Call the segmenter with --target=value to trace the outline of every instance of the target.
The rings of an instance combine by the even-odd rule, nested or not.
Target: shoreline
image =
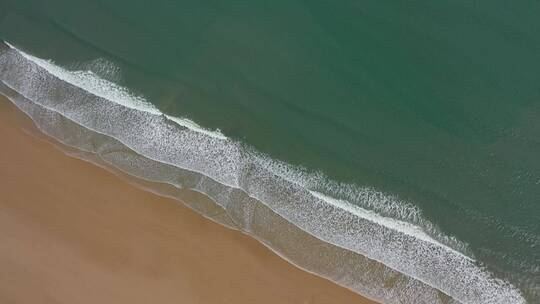
[[[67,154],[152,182],[170,189],[158,189],[156,193],[176,198],[192,209],[222,224],[233,223],[235,227],[261,242],[296,266],[378,301],[386,303],[415,303],[420,299],[428,303],[469,302],[523,302],[520,293],[511,285],[499,280],[472,260],[446,247],[460,244],[459,240],[449,239],[421,215],[415,207],[374,189],[353,185],[343,185],[263,155],[236,141],[208,136],[195,129],[178,125],[144,99],[91,73],[70,71],[6,45],[2,56],[4,93],[33,120],[43,133],[77,151],[68,150]],[[201,209],[197,203],[176,194],[184,189],[192,190],[209,198],[214,203]],[[314,182],[322,184],[321,193],[312,191]],[[349,209],[351,202],[358,202],[360,206]],[[411,223],[405,220],[416,214]],[[386,216],[378,217],[379,210]]]
[[[0,176],[3,187],[0,209],[0,242],[0,267],[7,270],[0,277],[0,298],[10,302],[24,302],[95,303],[145,303],[149,301],[198,303],[375,303],[329,281],[296,268],[253,239],[236,231],[215,224],[176,202],[136,188],[103,169],[66,155],[48,142],[35,139],[19,127],[31,128],[33,122],[0,95],[0,133],[5,146],[0,161],[3,169]]]

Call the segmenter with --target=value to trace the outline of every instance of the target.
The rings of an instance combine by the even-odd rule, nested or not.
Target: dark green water
[[[540,1],[519,1],[399,1],[389,0],[291,1],[166,1],[0,0],[0,38],[37,57],[51,59],[60,66],[76,69],[78,65],[101,57],[119,67],[122,77],[109,79],[145,97],[165,113],[188,118],[209,129],[220,129],[225,135],[243,142],[276,159],[322,172],[335,181],[372,187],[418,206],[425,218],[439,227],[442,232],[468,245],[468,252],[498,277],[514,284],[531,304],[540,302],[540,198]]]

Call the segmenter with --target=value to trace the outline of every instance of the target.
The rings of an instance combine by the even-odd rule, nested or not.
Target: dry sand
[[[24,132],[32,124],[12,104],[0,96],[0,291],[0,303],[116,303],[186,303],[374,303],[346,289],[297,268],[283,260],[261,244],[247,236],[207,220],[175,201],[157,196],[134,187],[108,171],[81,160],[70,158],[50,143]]]

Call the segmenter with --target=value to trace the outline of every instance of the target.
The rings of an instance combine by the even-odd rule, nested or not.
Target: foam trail
[[[492,276],[473,259],[460,252],[460,246],[440,233],[412,207],[374,190],[350,185],[343,186],[328,180],[323,175],[309,174],[305,170],[274,161],[242,144],[231,140],[219,133],[204,130],[189,123],[176,123],[163,115],[142,97],[131,96],[128,91],[100,78],[91,72],[69,71],[11,47],[0,54],[1,81],[26,99],[63,116],[93,132],[110,137],[151,161],[198,174],[186,187],[195,189],[202,187],[225,210],[234,209],[234,198],[246,196],[256,200],[288,222],[322,241],[368,257],[421,282],[440,290],[462,303],[524,303],[522,296],[513,286]],[[327,193],[345,193],[356,200],[348,202],[331,198]],[[331,185],[321,191],[315,192],[313,185]],[[206,188],[192,181],[212,184]],[[368,209],[385,211],[383,216]],[[410,224],[404,217],[413,214]],[[262,218],[257,225],[268,225]],[[398,303],[398,298],[392,301],[385,298],[388,303]],[[156,171],[140,174],[156,175]]]
[[[206,135],[225,140],[226,138],[219,130],[213,131],[208,130],[201,127],[196,123],[188,119],[169,116],[164,114],[152,104],[142,97],[131,94],[128,90],[115,84],[105,79],[100,78],[93,71],[78,71],[68,72],[64,69],[47,60],[41,59],[20,51],[22,56],[31,61],[44,68],[59,79],[73,85],[81,88],[94,95],[108,100],[129,108],[146,112],[156,115],[164,115],[176,123],[192,130]],[[6,43],[11,49],[17,49],[8,43]],[[87,80],[92,79],[92,81]]]
[[[133,183],[156,194],[177,199],[202,215],[226,226],[241,230],[257,239],[279,255],[300,268],[328,279],[363,295],[383,303],[455,303],[452,299],[440,292],[418,281],[409,278],[381,264],[354,253],[321,241],[288,222],[265,206],[240,191],[229,191],[219,184],[204,176],[144,158],[112,138],[91,131],[62,116],[58,113],[33,103],[5,88],[0,84],[0,91],[8,95],[9,99],[35,122],[40,131],[58,140],[64,145],[77,149],[60,147],[69,155],[95,163],[120,175],[126,174],[156,183],[149,185],[139,180],[128,179]],[[222,205],[209,203],[182,195],[186,188],[205,194],[214,202],[220,200]],[[229,200],[226,211],[221,207],[225,200]],[[163,184],[172,186],[168,189],[164,188]]]
[[[42,67],[59,79],[80,88],[94,95],[129,108],[146,112],[158,116],[163,115],[176,123],[193,131],[226,141],[231,141],[218,131],[210,131],[201,127],[196,123],[188,119],[180,118],[164,114],[142,97],[130,94],[128,90],[106,80],[100,78],[92,72],[84,71],[68,71],[60,67],[49,61],[41,59],[25,53],[6,43],[9,47],[18,51],[24,57]],[[336,207],[350,210],[362,210],[362,217],[372,220],[376,217],[377,223],[403,232],[440,246],[443,246],[451,250],[453,249],[426,235],[420,228],[398,220],[382,217],[341,200],[337,200],[316,191],[309,191],[315,198],[326,201]],[[301,181],[305,177],[297,175],[291,178],[292,173],[295,169],[283,164],[278,165],[274,162],[269,162],[267,157],[263,155],[256,155],[256,161],[271,169],[278,167],[287,167],[286,172],[275,170],[271,171],[290,182],[304,186],[305,182]],[[222,181],[225,185],[238,188],[238,185],[228,183],[228,181]],[[461,253],[455,250],[456,254],[461,254]],[[464,254],[463,257],[468,258]]]

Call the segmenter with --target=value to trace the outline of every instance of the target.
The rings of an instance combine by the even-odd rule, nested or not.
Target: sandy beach
[[[293,266],[250,237],[213,223],[173,200],[157,196],[134,187],[110,172],[84,161],[69,157],[51,143],[28,132],[33,123],[1,96],[0,101],[0,139],[2,143],[0,158],[0,280],[0,302],[5,303],[288,303],[374,303],[348,290]]]

